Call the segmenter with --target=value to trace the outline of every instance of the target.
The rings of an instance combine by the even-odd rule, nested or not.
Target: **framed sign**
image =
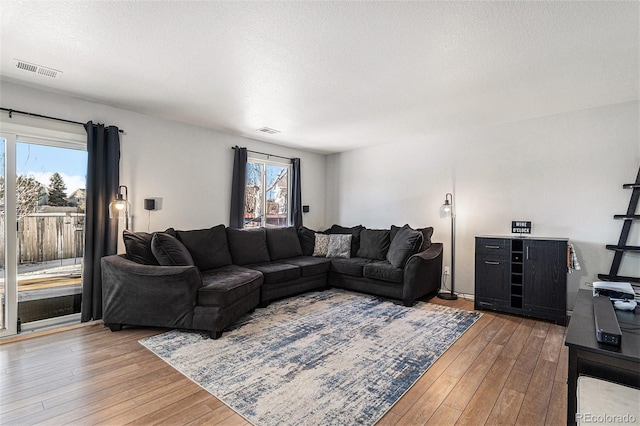
[[[512,226],[511,224],[512,232],[512,233],[523,234],[530,234],[531,232],[531,221],[512,221]]]

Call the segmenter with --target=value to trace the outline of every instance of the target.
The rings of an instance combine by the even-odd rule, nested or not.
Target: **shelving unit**
[[[636,214],[638,203],[640,199],[640,168],[639,168],[635,183],[628,184],[624,184],[623,189],[632,189],[629,205],[626,214],[620,214],[614,215],[614,219],[620,220],[624,221],[618,243],[614,245],[606,245],[607,249],[615,251],[614,256],[610,270],[608,274],[599,274],[598,278],[605,281],[625,282],[640,283],[640,277],[628,276],[622,276],[618,275],[619,270],[624,254],[630,252],[640,252],[640,246],[627,245],[628,238],[634,221],[640,220],[640,215]]]
[[[524,254],[523,247],[524,249],[523,240],[511,240],[511,308],[522,309],[523,293],[523,266]]]

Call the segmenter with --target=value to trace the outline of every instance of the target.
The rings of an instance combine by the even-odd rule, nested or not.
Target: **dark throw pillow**
[[[300,242],[295,227],[285,227],[283,228],[266,228],[266,237],[269,256],[271,260],[276,260],[300,256],[303,254]]]
[[[422,244],[418,251],[420,252],[426,250],[431,246],[431,239],[434,230],[433,227],[427,227],[423,228],[419,228],[415,230],[422,232],[423,237]],[[390,241],[393,241],[393,239],[396,234],[401,228],[392,224],[390,234]],[[405,223],[404,227],[409,227],[409,225]]]
[[[240,229],[226,228],[229,247],[234,265],[242,265],[269,262],[270,260],[266,239],[266,233],[264,228],[246,230]]]
[[[177,238],[165,233],[156,233],[153,237],[151,243],[151,249],[159,264],[163,266],[190,266],[194,265],[193,258],[187,249]]]
[[[357,257],[380,260],[385,260],[390,246],[390,230],[371,230],[366,228],[361,231],[360,238],[360,246],[357,253]]]
[[[298,229],[298,235],[303,255],[308,256],[312,256],[314,251],[315,243],[315,233],[317,232],[303,226]]]
[[[390,245],[386,258],[395,268],[403,268],[410,256],[417,253],[422,243],[422,233],[419,231],[411,229],[407,224],[397,231]]]
[[[177,237],[186,247],[190,253],[196,266],[204,271],[229,265],[233,262],[228,247],[226,230],[224,225],[219,225],[211,228],[206,229],[183,231],[176,231]]]
[[[352,234],[351,247],[351,253],[357,253],[360,243],[360,237],[361,231],[365,228],[361,225],[356,226],[349,228],[343,227],[339,225],[335,224],[329,230],[330,234]]]
[[[139,232],[134,232],[127,230],[123,230],[123,237],[126,253],[126,257],[130,260],[140,264],[151,265],[160,265],[153,254],[151,248],[151,242],[155,233]],[[175,237],[175,232],[173,228],[169,228],[164,232]]]
[[[423,228],[419,228],[418,231],[422,232],[423,238],[422,244],[419,250],[420,252],[425,250],[429,248],[431,245],[431,239],[434,230],[433,227],[427,227]]]

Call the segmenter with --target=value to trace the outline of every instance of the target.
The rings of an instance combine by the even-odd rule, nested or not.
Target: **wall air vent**
[[[267,127],[263,127],[256,130],[258,131],[269,134],[273,134],[280,133],[278,130]]]
[[[18,59],[14,59],[15,64],[18,69],[29,72],[52,78],[59,78],[63,72],[61,71],[46,67],[26,62]]]

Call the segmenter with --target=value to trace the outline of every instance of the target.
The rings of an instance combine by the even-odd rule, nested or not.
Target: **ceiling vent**
[[[46,67],[26,62],[18,59],[14,59],[15,64],[18,69],[25,71],[52,78],[59,78],[63,72],[61,71]]]
[[[263,127],[256,130],[258,131],[269,134],[276,134],[281,132],[277,130],[267,127]]]

